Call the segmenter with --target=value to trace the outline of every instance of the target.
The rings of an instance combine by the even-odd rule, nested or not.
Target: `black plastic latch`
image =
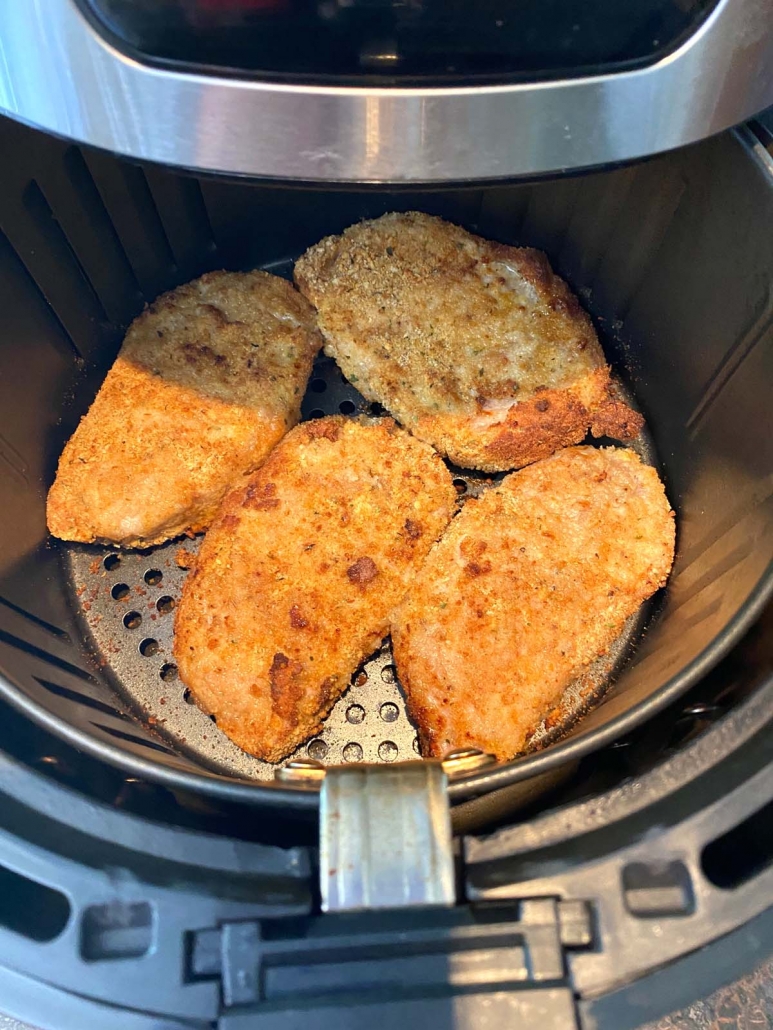
[[[593,939],[591,912],[586,902],[536,898],[506,905],[469,907],[446,910],[397,911],[311,917],[299,920],[234,922],[193,934],[188,975],[191,980],[220,978],[222,1006],[218,1030],[281,1030],[312,1025],[320,1030],[376,1025],[381,1030],[426,1030],[426,1026],[462,1025],[468,1030],[502,1024],[542,1030],[576,1030],[575,999],[567,974],[565,950],[591,946]]]

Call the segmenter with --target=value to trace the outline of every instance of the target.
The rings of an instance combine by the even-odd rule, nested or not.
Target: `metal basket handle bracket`
[[[294,762],[283,770],[281,779],[321,786],[320,807],[320,884],[323,912],[334,912],[428,906],[452,906],[456,899],[450,808],[447,787],[449,777],[467,773],[494,760],[476,749],[451,752],[443,761],[421,761],[382,765],[351,765],[324,768],[313,761]]]
[[[414,906],[451,906],[456,901],[450,811],[447,789],[447,776],[440,762],[411,762],[387,766],[345,766],[328,768],[322,784],[320,802],[320,883],[323,911],[334,912]]]

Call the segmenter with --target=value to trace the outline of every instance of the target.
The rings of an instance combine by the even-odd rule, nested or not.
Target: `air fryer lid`
[[[137,0],[53,0],[33,6],[0,0],[0,35],[4,57],[0,89],[0,111],[49,132],[127,156],[202,171],[303,181],[407,183],[497,180],[622,162],[694,142],[742,121],[773,103],[773,33],[767,0],[631,0],[623,6],[609,0],[512,3],[426,0],[407,4],[330,0],[300,5],[289,0],[149,2]]]
[[[634,169],[528,187],[413,195],[327,194],[234,186],[127,167],[111,159],[79,152],[4,125],[18,186],[2,198],[2,319],[3,455],[9,470],[1,481],[4,521],[0,651],[3,695],[69,740],[138,776],[260,804],[315,808],[316,792],[228,776],[218,761],[217,729],[211,727],[216,762],[207,762],[203,729],[195,748],[165,732],[163,708],[187,709],[169,651],[172,554],[121,555],[117,564],[106,550],[83,553],[46,542],[43,500],[64,440],[87,405],[116,350],[123,325],[138,311],[137,288],[148,298],[208,267],[283,267],[283,259],[360,217],[396,207],[424,207],[495,238],[541,246],[597,316],[607,351],[631,384],[648,420],[679,525],[678,559],[659,614],[601,704],[571,731],[568,739],[534,755],[451,783],[456,798],[533,776],[587,753],[662,707],[713,664],[756,614],[770,586],[769,566],[773,547],[769,484],[773,444],[765,430],[771,371],[767,290],[773,261],[765,228],[773,214],[769,169],[750,136],[729,136]],[[393,718],[389,664],[376,659],[372,672],[379,689],[360,697],[355,683],[342,709],[335,759],[352,743],[382,762],[416,757],[403,715]],[[350,411],[356,395],[341,382],[319,393],[313,382],[304,411],[312,416],[322,396]],[[130,650],[146,686],[127,694],[121,663]],[[360,724],[348,717],[356,704],[365,710]],[[176,261],[159,260],[159,240]],[[108,629],[124,642],[106,647]],[[155,709],[143,692],[152,680]]]

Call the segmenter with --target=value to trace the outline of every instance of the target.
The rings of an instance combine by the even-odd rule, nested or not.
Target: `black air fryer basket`
[[[11,703],[78,747],[133,774],[177,787],[290,811],[316,808],[317,791],[273,779],[274,770],[238,751],[186,697],[171,656],[172,613],[182,580],[179,542],[147,552],[122,553],[49,540],[43,506],[59,453],[116,354],[126,324],[158,293],[209,269],[260,267],[289,276],[294,258],[321,237],[388,210],[418,209],[441,215],[494,240],[542,248],[594,316],[606,352],[648,420],[647,454],[658,464],[677,516],[677,557],[669,585],[620,653],[609,690],[567,734],[524,758],[455,777],[450,789],[455,802],[545,774],[608,744],[655,714],[708,672],[760,612],[771,587],[773,438],[770,430],[773,196],[771,158],[748,129],[632,167],[536,184],[412,192],[322,190],[228,183],[133,164],[59,143],[4,121],[5,189],[0,200],[2,319],[0,452],[3,525],[0,573],[0,690]],[[292,757],[336,762],[416,760],[416,743],[386,649],[366,665],[329,720],[325,732]],[[320,359],[304,402],[304,416],[368,409],[330,361]],[[475,491],[475,477],[465,477],[458,489]]]

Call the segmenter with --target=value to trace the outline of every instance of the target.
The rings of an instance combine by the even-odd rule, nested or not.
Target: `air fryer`
[[[758,121],[703,140],[750,115],[771,97],[764,3],[637,5],[639,16],[661,13],[662,41],[632,32],[615,47],[581,20],[580,39],[533,57],[528,76],[513,74],[519,36],[476,65],[479,37],[458,70],[418,45],[412,61],[358,63],[343,45],[332,67],[313,66],[313,49],[284,53],[282,68],[255,63],[261,51],[237,40],[263,16],[231,4],[232,20],[208,33],[214,5],[55,0],[47,20],[0,3],[0,107],[36,128],[0,120],[0,695],[9,706],[1,748],[23,764],[28,749],[51,767],[41,767],[14,780],[20,806],[71,825],[32,841],[32,851],[0,855],[0,886],[21,900],[9,916],[0,904],[0,939],[8,938],[15,965],[42,978],[38,947],[55,957],[51,979],[71,993],[183,1019],[220,1018],[223,1028],[249,1026],[253,1004],[270,1011],[299,988],[322,1026],[358,1009],[342,984],[355,966],[364,985],[372,975],[409,983],[411,1003],[459,987],[461,999],[474,995],[475,974],[447,959],[430,968],[389,966],[407,940],[401,914],[372,922],[374,909],[433,912],[410,926],[410,954],[474,951],[483,939],[487,973],[534,986],[508,994],[524,1023],[572,1018],[570,969],[576,995],[587,999],[665,964],[764,912],[770,900],[769,783],[772,756],[761,731],[773,718],[769,632],[773,588],[773,161],[770,135]],[[543,249],[590,313],[615,374],[647,421],[638,448],[658,468],[677,517],[677,556],[667,587],[630,624],[615,650],[566,696],[558,718],[538,732],[532,751],[499,765],[476,751],[422,763],[387,641],[355,674],[319,735],[275,769],[240,752],[189,699],[172,657],[173,610],[198,540],[141,551],[72,545],[48,537],[44,501],[63,445],[94,397],[129,323],[158,294],[211,269],[261,268],[290,278],[294,260],[319,238],[390,210],[418,210],[440,215],[486,238]],[[329,358],[318,357],[301,410],[303,418],[374,412]],[[109,904],[61,856],[89,867],[135,869],[145,892],[110,872]],[[185,989],[173,1004],[146,971],[154,956]],[[375,54],[355,32],[369,24],[361,9],[338,11],[356,37],[358,55]],[[104,839],[93,848],[82,802],[97,804]],[[361,949],[389,945],[387,966],[358,966]],[[737,18],[746,17],[745,62],[727,45]],[[125,841],[121,809],[129,792],[129,819],[148,819],[147,828]],[[165,838],[192,840],[194,850],[167,860]],[[481,478],[454,470],[460,495],[476,494]],[[234,867],[214,883],[220,837]],[[50,913],[21,945],[28,909]],[[506,975],[497,949],[520,941],[523,975],[511,948]],[[683,109],[672,100],[679,81],[691,82]],[[37,797],[41,769],[56,801]],[[453,1018],[476,1025],[463,1000]],[[280,31],[290,9],[269,8]],[[171,11],[187,35],[169,35]]]

